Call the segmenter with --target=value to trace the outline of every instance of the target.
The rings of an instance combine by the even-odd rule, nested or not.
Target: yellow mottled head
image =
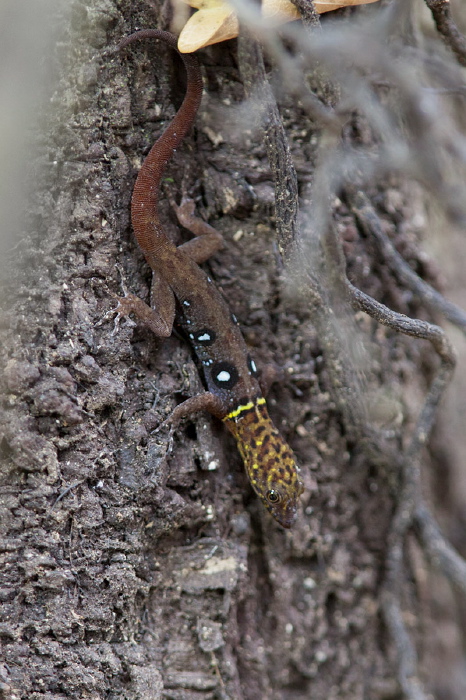
[[[285,528],[291,527],[296,518],[298,498],[304,490],[294,456],[290,448],[280,435],[269,417],[264,398],[259,398],[237,408],[224,418],[224,422],[235,437],[247,471],[252,487],[274,518]]]

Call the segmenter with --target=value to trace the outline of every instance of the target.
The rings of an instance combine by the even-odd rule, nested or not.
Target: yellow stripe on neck
[[[256,405],[262,405],[266,403],[265,398],[261,397],[254,402],[248,402],[247,404],[239,406],[226,416],[222,420],[234,419],[243,412],[251,409]]]

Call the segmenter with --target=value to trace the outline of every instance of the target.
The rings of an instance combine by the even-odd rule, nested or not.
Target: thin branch
[[[454,21],[451,13],[450,0],[425,0],[427,6],[431,11],[438,31],[444,42],[454,53],[458,61],[462,66],[466,66],[466,39],[459,30]]]
[[[314,91],[320,95],[326,107],[332,109],[337,105],[341,98],[341,93],[338,85],[330,79],[329,75],[320,62],[316,62],[310,78],[312,83],[312,93],[305,87],[305,74],[295,57],[293,61],[287,61],[294,66],[294,71],[287,65],[287,71],[290,76],[294,73],[291,84],[301,88],[299,92],[299,99],[305,101],[304,108],[310,113],[309,107],[315,108],[314,104],[309,101],[309,94],[315,99]],[[322,30],[320,17],[315,7],[313,0],[290,0],[300,12],[304,27],[307,29],[311,42],[316,32]],[[321,116],[324,117],[323,124],[331,125],[328,117],[321,108]],[[284,68],[283,61],[279,61],[283,73]],[[292,89],[292,94],[297,95],[296,89]],[[334,120],[337,121],[332,112],[330,112]],[[288,82],[284,83],[288,86]]]
[[[347,195],[352,209],[364,232],[375,241],[384,262],[397,278],[403,284],[417,295],[422,302],[430,309],[440,312],[445,318],[458,327],[466,334],[466,312],[456,305],[444,298],[444,296],[419,277],[415,272],[396,250],[382,229],[379,218],[370,203],[366,195],[359,191],[352,191],[347,187]]]
[[[355,310],[362,310],[380,323],[391,328],[396,331],[420,339],[425,339],[430,341],[443,362],[451,372],[455,364],[455,355],[451,344],[444,332],[440,327],[421,320],[413,319],[403,314],[395,312],[355,287],[347,280],[347,288],[351,304]]]
[[[436,522],[426,505],[422,502],[417,505],[415,514],[416,530],[422,546],[429,560],[462,594],[466,596],[466,562],[453,548],[446,540],[442,534]]]
[[[79,486],[85,482],[85,480],[84,479],[76,482],[72,484],[68,487],[63,490],[55,500],[51,507],[52,510],[58,502],[62,500],[65,496],[78,486]]]
[[[303,21],[305,25],[313,29],[317,28],[321,28],[320,18],[318,13],[315,8],[313,0],[291,0],[292,4],[297,8],[301,15]]]
[[[417,669],[417,655],[410,637],[407,631],[404,623],[398,594],[386,588],[382,594],[382,607],[386,623],[397,650],[398,674],[401,687],[405,695],[408,700],[428,700],[416,675]]]

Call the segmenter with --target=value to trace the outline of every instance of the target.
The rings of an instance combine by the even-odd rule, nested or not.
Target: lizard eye
[[[266,498],[269,503],[273,505],[278,504],[281,500],[281,495],[279,491],[272,489],[268,490],[266,494]]]

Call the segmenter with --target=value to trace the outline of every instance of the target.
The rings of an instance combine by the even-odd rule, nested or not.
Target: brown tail
[[[134,232],[140,246],[148,259],[157,254],[157,250],[167,241],[160,223],[158,211],[158,199],[162,176],[166,166],[176,149],[182,142],[193,123],[201,101],[203,85],[199,61],[196,56],[189,54],[182,54],[178,52],[182,59],[187,73],[187,90],[182,105],[172,121],[153,146],[142,166],[136,181],[132,197],[132,221]],[[168,32],[156,29],[148,29],[136,32],[124,38],[118,45],[118,50],[139,39],[154,38],[162,40],[177,51],[177,37]]]

